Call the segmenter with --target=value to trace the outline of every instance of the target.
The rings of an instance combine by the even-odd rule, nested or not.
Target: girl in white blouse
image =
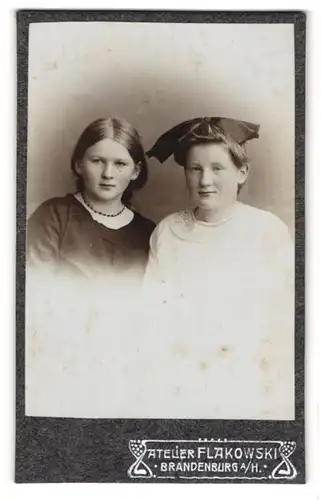
[[[237,198],[240,188],[246,181],[249,169],[244,143],[248,140],[257,137],[259,127],[253,124],[223,118],[197,118],[176,126],[161,137],[148,154],[164,162],[172,153],[178,164],[184,167],[187,187],[195,208],[170,215],[158,224],[151,237],[149,261],[146,274],[146,284],[154,316],[153,341],[158,353],[157,359],[168,375],[162,375],[159,408],[170,405],[176,417],[217,418],[294,419],[294,377],[293,246],[287,227],[279,218],[270,213],[239,202]]]

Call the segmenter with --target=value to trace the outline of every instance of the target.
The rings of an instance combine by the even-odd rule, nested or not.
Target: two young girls
[[[193,208],[167,216],[155,229],[153,223],[132,210],[128,203],[133,190],[143,186],[147,179],[147,167],[143,149],[136,131],[124,121],[115,119],[99,120],[88,126],[79,139],[72,158],[72,169],[78,180],[77,193],[46,201],[30,219],[28,234],[28,261],[31,267],[48,266],[61,276],[81,275],[90,281],[106,277],[106,283],[122,282],[125,288],[132,275],[140,280],[145,273],[146,303],[141,305],[150,308],[154,321],[150,331],[154,352],[150,374],[153,382],[145,397],[144,416],[164,418],[170,407],[172,418],[293,418],[293,307],[293,248],[286,226],[274,215],[239,202],[238,194],[248,175],[248,161],[244,145],[248,140],[258,137],[258,126],[236,120],[217,118],[198,118],[180,124],[162,135],[148,154],[164,161],[173,154],[177,163],[184,168],[186,181]],[[111,287],[105,298],[107,306],[112,294]],[[109,322],[106,317],[101,319],[104,325]],[[126,416],[138,416],[127,411]],[[128,357],[131,350],[127,344]]]

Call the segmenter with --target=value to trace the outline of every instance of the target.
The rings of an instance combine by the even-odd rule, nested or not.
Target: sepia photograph
[[[225,421],[295,422],[296,416],[295,248],[296,222],[296,146],[295,27],[293,22],[169,22],[129,22],[121,17],[117,20],[31,21],[28,27],[28,97],[27,104],[24,377],[25,416],[57,419],[166,419]],[[289,458],[296,446],[285,434],[273,435],[275,451],[262,451],[262,460],[282,459],[267,478],[294,478],[298,475]],[[136,442],[134,435],[128,447],[136,461],[128,471],[129,478],[155,477],[154,468],[141,458],[158,459],[146,441]],[[214,459],[215,452],[190,446],[191,458]],[[184,470],[175,465],[158,467],[171,478]],[[238,476],[238,466],[217,470]],[[145,434],[143,439],[152,441],[162,436]],[[207,438],[231,438],[216,432]],[[262,433],[252,442],[267,442]],[[167,434],[165,440],[174,440],[179,436]]]

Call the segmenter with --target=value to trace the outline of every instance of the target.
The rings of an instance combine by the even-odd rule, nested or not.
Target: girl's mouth
[[[218,192],[216,191],[199,191],[199,195],[202,196],[209,196],[213,194],[215,194]]]

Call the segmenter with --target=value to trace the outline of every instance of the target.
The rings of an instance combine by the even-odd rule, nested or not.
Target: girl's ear
[[[133,173],[131,177],[131,180],[136,180],[138,177],[141,171],[142,166],[141,162],[139,162],[135,165]]]
[[[75,171],[79,176],[82,173],[81,162],[79,161],[77,161],[74,166]]]
[[[248,176],[249,170],[249,166],[248,164],[244,164],[239,170],[239,178],[238,183],[239,185],[243,185],[246,181]]]

